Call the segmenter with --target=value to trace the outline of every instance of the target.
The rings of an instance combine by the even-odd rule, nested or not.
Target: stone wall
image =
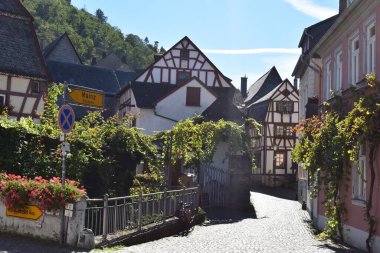
[[[229,158],[230,187],[229,195],[227,199],[227,207],[239,209],[244,209],[250,207],[250,197],[251,177],[252,169],[251,161],[246,157],[239,155],[230,155]]]
[[[61,242],[61,218],[58,210],[56,213],[50,212],[45,212],[41,217],[36,220],[27,219],[23,218],[8,216],[6,211],[6,205],[0,201],[0,231],[8,233],[15,233],[57,242]],[[72,217],[65,217],[65,229],[66,233],[65,244],[76,247],[77,245],[79,235],[84,228],[86,201],[84,198],[82,200],[74,204],[74,210],[72,213]]]

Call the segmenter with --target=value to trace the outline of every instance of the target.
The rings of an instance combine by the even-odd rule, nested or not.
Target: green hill
[[[68,33],[72,41],[84,63],[90,63],[93,57],[101,59],[103,52],[110,53],[114,53],[119,56],[126,56],[127,64],[136,69],[145,67],[153,61],[154,55],[158,50],[158,42],[155,42],[153,46],[146,37],[143,41],[138,35],[129,34],[125,36],[118,27],[114,27],[107,23],[107,18],[99,8],[95,15],[89,13],[85,10],[80,10],[70,4],[70,0],[22,0],[23,5],[28,9],[35,19],[34,24],[40,39],[44,39],[50,42],[58,36],[65,32]]]

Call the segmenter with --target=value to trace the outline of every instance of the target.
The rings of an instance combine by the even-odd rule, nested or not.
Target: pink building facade
[[[365,94],[369,90],[366,84],[365,77],[366,73],[374,73],[376,77],[380,77],[380,0],[340,0],[341,8],[339,17],[334,24],[326,33],[313,49],[312,54],[321,58],[322,66],[322,79],[320,83],[319,96],[322,102],[334,100],[334,95],[343,95],[348,109],[352,101],[346,96],[350,88],[361,89]],[[368,223],[365,219],[365,202],[369,196],[370,174],[369,167],[368,146],[362,145],[358,161],[364,172],[360,175],[352,168],[347,188],[342,189],[347,211],[344,218],[344,236],[347,243],[364,250],[366,249],[366,241],[368,234]],[[380,152],[378,151],[375,162],[376,168],[376,175],[373,202],[373,213],[376,217],[376,235],[373,244],[373,252],[380,252]],[[314,211],[317,215],[313,216],[315,224],[322,230],[327,220],[324,215],[323,196],[320,192],[318,199],[314,200]]]

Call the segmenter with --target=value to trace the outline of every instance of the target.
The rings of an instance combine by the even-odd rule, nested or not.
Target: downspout
[[[319,103],[321,103],[322,99],[322,68],[318,66],[319,65],[314,62],[313,61],[313,57],[310,61],[314,64],[312,65],[308,63],[308,62],[304,60],[304,55],[302,55],[301,58],[301,62],[310,68],[319,75],[319,99],[320,100]],[[315,224],[318,229],[319,221],[318,222],[319,218],[319,194],[317,194],[316,199],[316,201],[312,200],[311,203],[311,220],[313,220],[314,212],[314,203],[316,202],[317,207],[316,214],[315,213],[316,220]]]
[[[178,121],[179,120],[175,120],[159,114],[156,112],[156,107],[153,108],[154,114],[155,116],[160,117],[167,120],[177,123]]]

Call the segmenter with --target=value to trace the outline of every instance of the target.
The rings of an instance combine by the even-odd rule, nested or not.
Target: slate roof
[[[150,83],[134,82],[129,85],[126,87],[131,87],[136,100],[137,106],[137,107],[142,108],[154,108],[155,104],[156,101],[162,97],[163,97],[178,87],[176,85],[156,83]]]
[[[252,118],[259,122],[263,122],[265,121],[269,105],[269,100],[267,100],[262,102],[251,106],[247,108],[247,116],[250,118]]]
[[[67,37],[68,41],[71,43],[72,47],[78,58],[81,64],[82,64],[82,61],[76,49],[72,43],[72,42],[67,33],[66,32],[64,33],[58,37],[49,44],[43,49],[43,54],[45,58],[46,59],[47,59],[49,55],[60,42],[64,37]]]
[[[217,121],[221,119],[227,120],[228,121],[232,121],[236,122],[241,123],[245,117],[245,116],[232,102],[232,100],[227,100],[227,102],[224,98],[226,97],[221,96],[202,113],[202,116],[207,120]]]
[[[25,9],[17,0],[8,0],[6,1],[0,1],[0,72],[29,77],[34,78],[48,79],[48,73],[38,42],[30,14]],[[19,15],[20,19],[9,15]]]
[[[132,68],[121,60],[119,57],[112,53],[111,53],[104,58],[99,60],[97,64],[95,66],[99,67],[106,68],[114,70],[131,71],[132,71]]]
[[[309,51],[317,44],[322,37],[327,31],[335,22],[336,20],[339,16],[339,14],[336,15],[331,17],[315,24],[306,28],[305,29],[299,43],[299,47],[302,47],[303,43],[303,41],[306,37],[307,35],[310,39],[310,42]],[[308,52],[304,52],[305,54]]]
[[[31,20],[33,19],[31,15],[19,1],[20,0],[3,0],[1,1],[0,2],[0,12],[4,12],[10,14],[23,17]]]
[[[92,66],[52,61],[47,61],[48,68],[52,76],[53,81],[62,83],[66,81],[68,83],[86,87],[98,90],[101,90],[107,94],[114,95],[120,90],[120,86],[116,75],[114,71],[108,69],[100,68]]]
[[[129,84],[129,82],[133,80],[138,74],[138,71],[131,71],[129,72],[117,70],[115,72],[121,88],[122,88]]]
[[[258,100],[253,103],[253,104],[257,104],[271,99],[271,98],[276,92],[283,83],[280,83],[279,85],[274,88],[274,89]]]
[[[280,83],[282,82],[282,80],[276,68],[272,67],[271,69],[260,78],[253,84],[251,85],[249,89],[248,88],[247,98],[244,100],[245,104],[250,104],[258,100],[264,96],[272,90]]]
[[[304,31],[301,37],[298,47],[302,47],[303,45],[304,40],[308,37],[310,42],[309,47],[309,49],[301,55],[298,61],[292,74],[292,76],[300,77],[307,67],[303,62],[304,61],[303,57],[309,53],[319,41],[328,30],[335,22],[339,16],[339,14],[338,14],[304,29]]]

